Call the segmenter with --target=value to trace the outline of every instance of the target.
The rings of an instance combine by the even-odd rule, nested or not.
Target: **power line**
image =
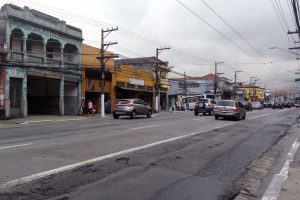
[[[220,31],[218,30],[213,26],[205,20],[202,18],[194,11],[179,0],[175,0],[186,9],[197,18],[204,23],[214,30],[216,32],[235,46],[242,51],[252,58],[259,61],[259,62],[263,63],[263,62],[253,56],[247,51],[241,47],[231,39],[224,34]]]

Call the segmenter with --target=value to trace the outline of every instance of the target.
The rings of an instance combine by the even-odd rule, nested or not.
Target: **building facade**
[[[120,59],[115,61],[115,66],[116,70],[121,70],[120,66],[130,66],[134,72],[131,76],[133,75],[139,79],[139,72],[143,73],[149,85],[139,85],[135,86],[135,88],[147,93],[147,102],[150,102],[152,107],[155,112],[156,108],[156,103],[159,110],[168,110],[168,87],[169,89],[168,83],[167,76],[170,69],[165,63],[158,59],[154,57],[143,57],[141,58],[136,58]],[[159,101],[156,102],[155,93],[158,89],[159,91],[158,97]],[[157,69],[159,80],[156,80],[156,76],[154,72],[156,71]],[[142,78],[140,83],[142,83],[144,79]],[[150,101],[150,95],[152,100]],[[149,80],[152,79],[152,81]],[[158,88],[155,87],[158,86]]]
[[[38,11],[26,7],[22,8],[11,4],[6,4],[1,8],[0,15],[0,23],[1,43],[4,44],[5,60],[5,92],[4,96],[5,106],[5,118],[26,116],[28,114],[57,114],[61,115],[68,114],[77,114],[79,104],[81,97],[81,74],[80,70],[81,56],[82,32],[80,29],[66,24],[66,22]]]
[[[259,102],[264,102],[265,100],[265,89],[258,86],[248,85],[239,85],[237,90],[242,91],[237,94],[243,99],[252,102],[261,101]]]
[[[100,55],[100,49],[89,45],[83,44],[82,47],[82,83],[81,94],[83,99],[87,101],[87,100],[91,100],[96,107],[96,113],[99,113],[101,110],[101,86],[100,88],[101,71],[100,60],[96,57]],[[105,98],[105,102],[111,99],[114,99],[111,92],[112,88],[112,75],[114,71],[114,59],[110,59],[106,61],[105,82],[104,90]],[[111,108],[105,109],[108,113]],[[111,54],[111,52],[105,52],[105,54]]]
[[[207,75],[200,77],[196,77],[174,78],[169,78],[169,89],[168,93],[169,99],[169,105],[174,105],[177,100],[179,96],[190,96],[204,94],[212,94],[214,93],[215,85],[215,75],[213,74],[207,74]],[[217,94],[217,98],[228,99],[230,99],[232,94],[233,86],[232,82],[228,79],[223,77],[217,77],[217,89],[216,87]]]

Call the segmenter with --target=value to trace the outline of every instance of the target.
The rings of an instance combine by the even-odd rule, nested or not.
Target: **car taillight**
[[[237,108],[235,106],[232,110],[233,112],[237,112]]]
[[[128,107],[132,107],[134,105],[132,104],[127,104]]]

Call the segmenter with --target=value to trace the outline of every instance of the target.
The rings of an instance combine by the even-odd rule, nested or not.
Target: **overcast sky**
[[[289,89],[295,87],[293,80],[297,77],[291,72],[300,68],[295,55],[276,49],[270,50],[269,47],[279,47],[286,50],[294,45],[292,36],[288,42],[287,29],[283,21],[284,30],[276,15],[272,2],[284,12],[283,16],[289,29],[294,32],[295,27],[291,13],[288,6],[287,1],[277,0],[277,6],[275,0],[203,0],[229,23],[251,46],[244,41],[223,22],[200,0],[179,0],[186,6],[192,10],[193,14],[176,0],[74,0],[70,1],[54,0],[49,1],[31,0],[0,0],[1,4],[8,3],[13,3],[22,7],[27,6],[57,17],[83,30],[84,43],[100,47],[101,28],[112,27],[106,24],[111,24],[119,27],[119,31],[113,33],[106,38],[110,41],[117,41],[119,45],[111,46],[110,50],[128,57],[155,56],[155,49],[159,47],[170,46],[171,50],[164,51],[158,56],[163,60],[168,61],[170,66],[174,66],[176,71],[183,73],[185,70],[188,76],[202,76],[208,73],[214,73],[214,62],[225,62],[218,66],[218,71],[224,73],[225,77],[233,79],[235,69],[244,71],[238,74],[238,81],[249,83],[249,76],[256,76],[260,79],[259,84],[270,89]],[[212,27],[201,21],[198,17],[209,23]],[[294,40],[299,41],[298,37],[294,34]]]

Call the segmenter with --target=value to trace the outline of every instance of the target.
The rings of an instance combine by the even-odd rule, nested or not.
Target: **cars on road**
[[[260,102],[252,102],[252,108],[255,110],[263,110],[264,108],[263,104]]]
[[[278,108],[283,109],[283,104],[280,102],[274,102],[272,105],[272,109]]]
[[[220,117],[227,118],[232,118],[236,120],[245,119],[246,117],[246,112],[245,108],[241,102],[233,100],[220,100],[213,109],[215,117],[216,120],[220,118]]]
[[[194,112],[194,113],[196,117],[199,113],[203,113],[201,114],[205,115],[207,114],[212,115],[213,111],[213,107],[214,107],[216,103],[213,99],[203,98],[204,99],[199,99],[195,105]]]
[[[250,102],[245,101],[241,103],[244,105],[242,106],[244,106],[246,111],[252,111],[253,110],[252,105]]]
[[[151,118],[152,114],[152,110],[150,106],[145,102],[139,99],[119,99],[117,100],[113,110],[113,115],[114,119],[118,119],[120,115],[121,116],[129,116],[133,119],[135,119],[137,115],[144,115],[148,117],[146,118]]]

